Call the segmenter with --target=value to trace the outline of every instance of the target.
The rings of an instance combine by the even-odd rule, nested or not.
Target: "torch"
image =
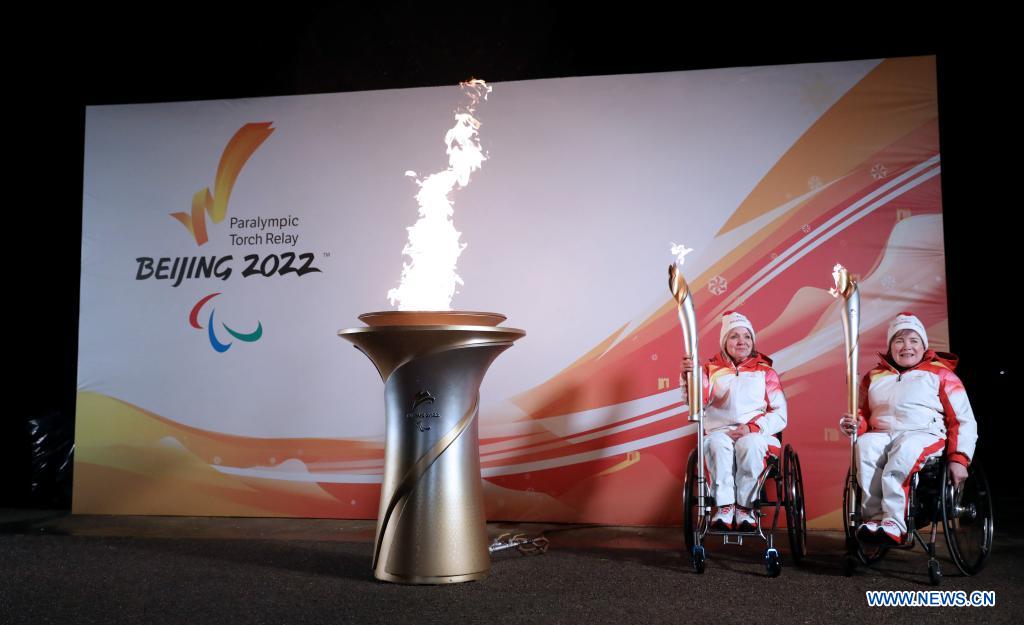
[[[688,396],[689,408],[689,421],[698,423],[697,434],[697,453],[698,467],[696,479],[697,489],[697,504],[700,516],[704,516],[707,512],[705,496],[706,488],[704,473],[704,431],[703,426],[704,408],[703,385],[698,349],[698,339],[692,294],[681,271],[682,257],[688,251],[682,246],[673,246],[673,253],[678,253],[678,261],[669,266],[669,287],[677,306],[678,318],[682,329],[684,354],[693,360],[694,369],[685,379]],[[694,524],[694,545],[700,545],[700,533],[699,524]]]
[[[859,340],[859,310],[860,304],[858,286],[855,277],[851,276],[848,270],[840,264],[835,264],[832,275],[836,286],[829,291],[832,295],[843,300],[842,317],[846,349],[848,400],[847,408],[849,413],[857,417],[858,413],[858,383],[857,379]],[[851,437],[851,450],[856,441],[857,434],[856,429]]]
[[[692,296],[687,283],[676,263],[669,266],[669,284],[670,290],[677,304],[677,312],[683,335],[684,354],[693,360],[695,368],[693,372],[697,375],[688,375],[686,380],[689,405],[689,421],[702,422],[704,409],[703,392],[703,381],[699,371],[700,366],[695,316]]]
[[[858,418],[858,387],[857,376],[859,341],[859,292],[856,280],[842,264],[835,264],[832,274],[835,282],[835,287],[829,290],[832,295],[843,300],[842,317],[846,349],[847,379],[847,411]],[[846,486],[847,496],[844,496],[846,540],[848,554],[857,553],[857,544],[852,532],[853,521],[858,517],[856,507],[859,498],[852,495],[860,488],[857,473],[856,451],[857,427],[851,435],[851,468]]]

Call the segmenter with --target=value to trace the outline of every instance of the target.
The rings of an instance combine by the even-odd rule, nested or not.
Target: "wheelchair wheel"
[[[868,546],[860,544],[855,535],[857,522],[859,518],[860,504],[860,488],[856,483],[851,469],[847,475],[843,501],[844,527],[847,546],[853,546],[850,551],[856,551],[848,555],[855,556],[863,564],[870,565],[882,559],[888,551],[888,548],[881,546]]]
[[[942,474],[942,520],[948,548],[952,559],[962,573],[969,576],[979,573],[985,565],[991,552],[994,533],[992,495],[983,469],[979,463],[973,463],[968,470],[968,476],[959,489],[955,489],[944,464]]]
[[[798,456],[788,444],[785,448],[783,460],[784,502],[786,512],[788,537],[794,563],[799,564],[806,554],[806,520],[802,473]]]
[[[683,499],[684,537],[687,553],[694,555],[695,531],[703,532],[706,521],[703,510],[698,509],[698,481],[697,452],[694,448],[690,453],[687,463],[683,487]],[[703,556],[701,558],[701,569],[703,569]]]

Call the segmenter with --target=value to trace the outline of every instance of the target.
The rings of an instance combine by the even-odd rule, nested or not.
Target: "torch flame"
[[[692,252],[694,248],[688,248],[683,244],[677,244],[673,242],[670,247],[670,251],[676,258],[675,264],[682,270],[686,254]]]
[[[852,277],[847,269],[841,264],[836,264],[833,269],[832,275],[835,283],[835,287],[828,290],[832,296],[838,298],[849,298],[855,283],[856,279]]]
[[[403,264],[400,285],[388,291],[388,300],[400,310],[451,310],[451,301],[462,280],[456,272],[457,259],[467,245],[459,241],[461,233],[456,230],[452,221],[453,203],[449,195],[456,185],[461,188],[469,184],[471,173],[480,168],[486,157],[477,138],[480,122],[473,116],[477,106],[493,89],[482,80],[472,79],[459,85],[470,101],[455,112],[456,123],[445,135],[449,163],[448,168],[422,179],[415,178],[420,190],[415,196],[419,207],[419,219],[408,231],[408,241],[402,253],[411,260]],[[405,175],[415,177],[415,172],[407,171]]]
[[[688,285],[682,275],[682,269],[686,254],[692,252],[694,248],[688,248],[683,244],[671,243],[670,252],[676,257],[675,261],[669,268],[669,284],[671,293],[678,303],[682,303],[689,293]]]

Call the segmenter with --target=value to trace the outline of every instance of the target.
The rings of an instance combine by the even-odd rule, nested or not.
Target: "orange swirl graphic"
[[[192,199],[191,213],[179,212],[170,214],[185,226],[194,237],[198,245],[204,245],[208,240],[206,223],[204,213],[208,214],[213,223],[220,223],[226,215],[228,203],[233,186],[241,170],[251,156],[270,135],[276,129],[270,128],[273,122],[247,123],[237,131],[225,148],[218,166],[213,195],[207,187],[195,193]]]

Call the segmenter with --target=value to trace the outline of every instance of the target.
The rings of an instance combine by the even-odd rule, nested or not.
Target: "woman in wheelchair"
[[[966,479],[977,440],[977,425],[963,384],[954,372],[958,357],[929,350],[925,327],[916,316],[905,312],[899,314],[889,325],[887,333],[888,350],[873,369],[862,378],[859,391],[860,415],[844,414],[839,424],[847,435],[858,433],[855,450],[857,479],[861,492],[860,524],[855,533],[860,542],[892,546],[904,545],[908,539],[907,516],[909,491],[913,477],[929,459],[945,453],[951,482],[957,486]]]
[[[711,485],[710,493],[716,505],[711,522],[711,529],[753,531],[758,527],[752,506],[760,494],[756,491],[759,476],[766,466],[768,454],[779,456],[781,443],[775,436],[785,428],[787,421],[786,402],[778,375],[772,367],[772,359],[755,351],[755,332],[749,320],[738,312],[728,311],[723,315],[720,336],[721,352],[704,364],[702,370],[706,408],[704,421],[706,469]],[[691,358],[684,358],[681,364],[682,376],[690,374],[695,366]],[[685,403],[687,385],[682,383]]]

